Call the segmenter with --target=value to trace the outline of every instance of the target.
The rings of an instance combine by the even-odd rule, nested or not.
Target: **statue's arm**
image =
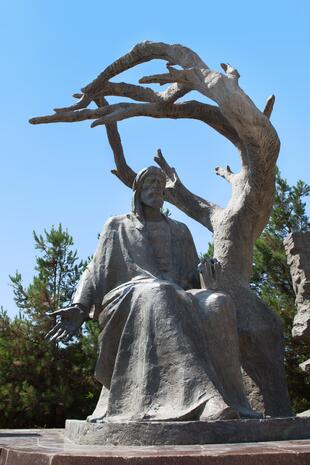
[[[84,272],[80,280],[71,303],[68,307],[60,309],[49,314],[56,319],[56,323],[52,329],[47,333],[46,338],[52,341],[67,341],[73,337],[83,324],[89,317],[91,307],[92,307],[95,294],[94,287],[91,278],[93,266],[91,262]]]
[[[92,260],[87,267],[83,273],[78,284],[72,299],[72,304],[78,306],[84,310],[85,316],[88,319],[90,311],[96,300],[96,288],[94,276],[94,260]]]
[[[79,329],[82,325],[90,316],[90,312],[93,306],[100,305],[102,300],[105,286],[104,263],[105,252],[109,238],[109,224],[106,224],[101,234],[97,248],[93,258],[84,271],[79,282],[69,307],[57,310],[49,315],[60,318],[55,325],[46,337],[51,340],[61,341],[70,339]]]
[[[183,242],[182,250],[185,255],[182,261],[186,264],[184,272],[184,281],[182,286],[185,290],[194,289],[200,289],[200,282],[198,268],[199,260],[197,252],[192,235],[188,227],[184,224],[180,222],[181,228],[181,232],[183,239],[182,244]]]
[[[115,249],[114,238],[118,233],[118,222],[117,217],[112,217],[106,222],[100,235],[97,247],[92,259],[83,273],[78,284],[72,300],[72,304],[79,305],[85,309],[88,318],[93,306],[95,306],[95,310],[100,307],[104,296],[108,288],[108,272],[111,265],[110,261]]]

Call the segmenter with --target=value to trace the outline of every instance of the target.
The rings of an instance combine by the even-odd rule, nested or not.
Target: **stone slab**
[[[234,443],[299,439],[310,439],[310,418],[293,418],[251,419],[218,421],[208,422],[204,421],[174,422],[134,422],[114,423],[110,422],[102,423],[91,423],[80,420],[66,420],[65,434],[67,438],[78,444],[90,445],[119,446],[180,445]]]
[[[2,444],[2,452],[0,456],[0,465],[310,465],[310,440],[277,441],[254,443],[232,444],[220,444],[181,446],[120,447],[84,446],[74,444],[64,438],[64,430],[0,430],[0,450]]]

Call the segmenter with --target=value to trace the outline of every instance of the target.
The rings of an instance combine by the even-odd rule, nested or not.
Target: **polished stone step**
[[[77,445],[64,438],[64,430],[45,429],[47,430],[0,430],[0,450],[2,446],[0,458],[0,465],[306,465],[310,464],[310,440],[274,441],[253,443],[163,446],[140,447],[136,446],[119,447],[87,446]]]

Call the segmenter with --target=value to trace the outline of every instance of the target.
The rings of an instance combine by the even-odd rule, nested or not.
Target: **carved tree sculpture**
[[[185,46],[161,43],[145,42],[138,44],[128,53],[109,66],[92,82],[82,89],[83,94],[73,94],[80,101],[69,107],[55,109],[54,115],[33,118],[29,121],[33,124],[82,121],[88,119],[94,120],[91,126],[105,125],[109,141],[114,154],[116,169],[112,172],[130,188],[136,174],[126,163],[116,121],[138,116],[147,116],[157,118],[190,118],[202,121],[210,126],[234,144],[241,156],[241,171],[234,174],[230,168],[215,168],[216,172],[231,184],[232,196],[226,208],[222,208],[190,192],[181,182],[174,168],[170,167],[160,152],[155,160],[167,175],[166,199],[213,232],[214,240],[214,256],[221,262],[223,273],[223,288],[233,296],[237,308],[241,358],[244,369],[260,388],[263,395],[266,413],[279,416],[290,414],[290,409],[283,363],[283,343],[281,326],[277,318],[249,289],[254,243],[261,233],[269,218],[273,203],[275,180],[275,166],[280,146],[280,142],[276,132],[269,120],[274,102],[274,96],[269,98],[262,113],[238,85],[239,72],[229,65],[221,64],[225,74],[210,70],[197,54]],[[172,84],[163,92],[155,92],[152,88],[124,83],[109,82],[111,78],[132,67],[154,59],[167,60],[167,73],[143,77],[139,83]],[[196,90],[216,103],[216,106],[192,100],[183,102],[177,101],[191,90]],[[105,96],[119,96],[129,98],[140,103],[121,103],[109,105]],[[87,109],[91,102],[96,102],[98,109]]]

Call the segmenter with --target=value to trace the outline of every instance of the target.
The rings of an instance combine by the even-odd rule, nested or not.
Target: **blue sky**
[[[2,231],[0,246],[0,302],[12,315],[16,312],[8,277],[18,269],[23,275],[25,284],[29,283],[34,271],[35,250],[31,231],[41,232],[61,222],[73,236],[80,257],[85,258],[93,252],[101,226],[109,216],[124,213],[130,209],[130,191],[109,173],[113,166],[113,158],[102,126],[91,130],[88,123],[30,126],[27,121],[29,117],[51,113],[52,108],[72,103],[71,95],[93,79],[99,72],[141,40],[149,40],[183,44],[195,50],[210,67],[218,70],[220,62],[230,62],[241,74],[240,85],[259,108],[263,108],[267,97],[275,92],[277,102],[271,119],[282,141],[279,165],[283,175],[293,184],[300,178],[310,184],[309,155],[309,30],[310,5],[308,1],[272,1],[248,2],[239,0],[215,2],[204,1],[178,2],[107,2],[96,0],[87,3],[77,0],[29,1],[3,0],[0,7],[1,85],[1,163],[0,178]],[[119,127],[128,161],[136,171],[151,163],[156,150],[159,146],[170,163],[176,167],[184,183],[194,192],[224,206],[230,194],[228,183],[214,175],[214,166],[229,164],[238,171],[239,161],[234,147],[205,125],[195,121],[177,121],[137,118],[120,123]],[[191,229],[199,252],[204,252],[211,237],[204,228],[173,208],[173,217],[187,223]],[[142,75],[164,71],[164,62],[155,61],[123,74],[121,78],[135,84]]]

